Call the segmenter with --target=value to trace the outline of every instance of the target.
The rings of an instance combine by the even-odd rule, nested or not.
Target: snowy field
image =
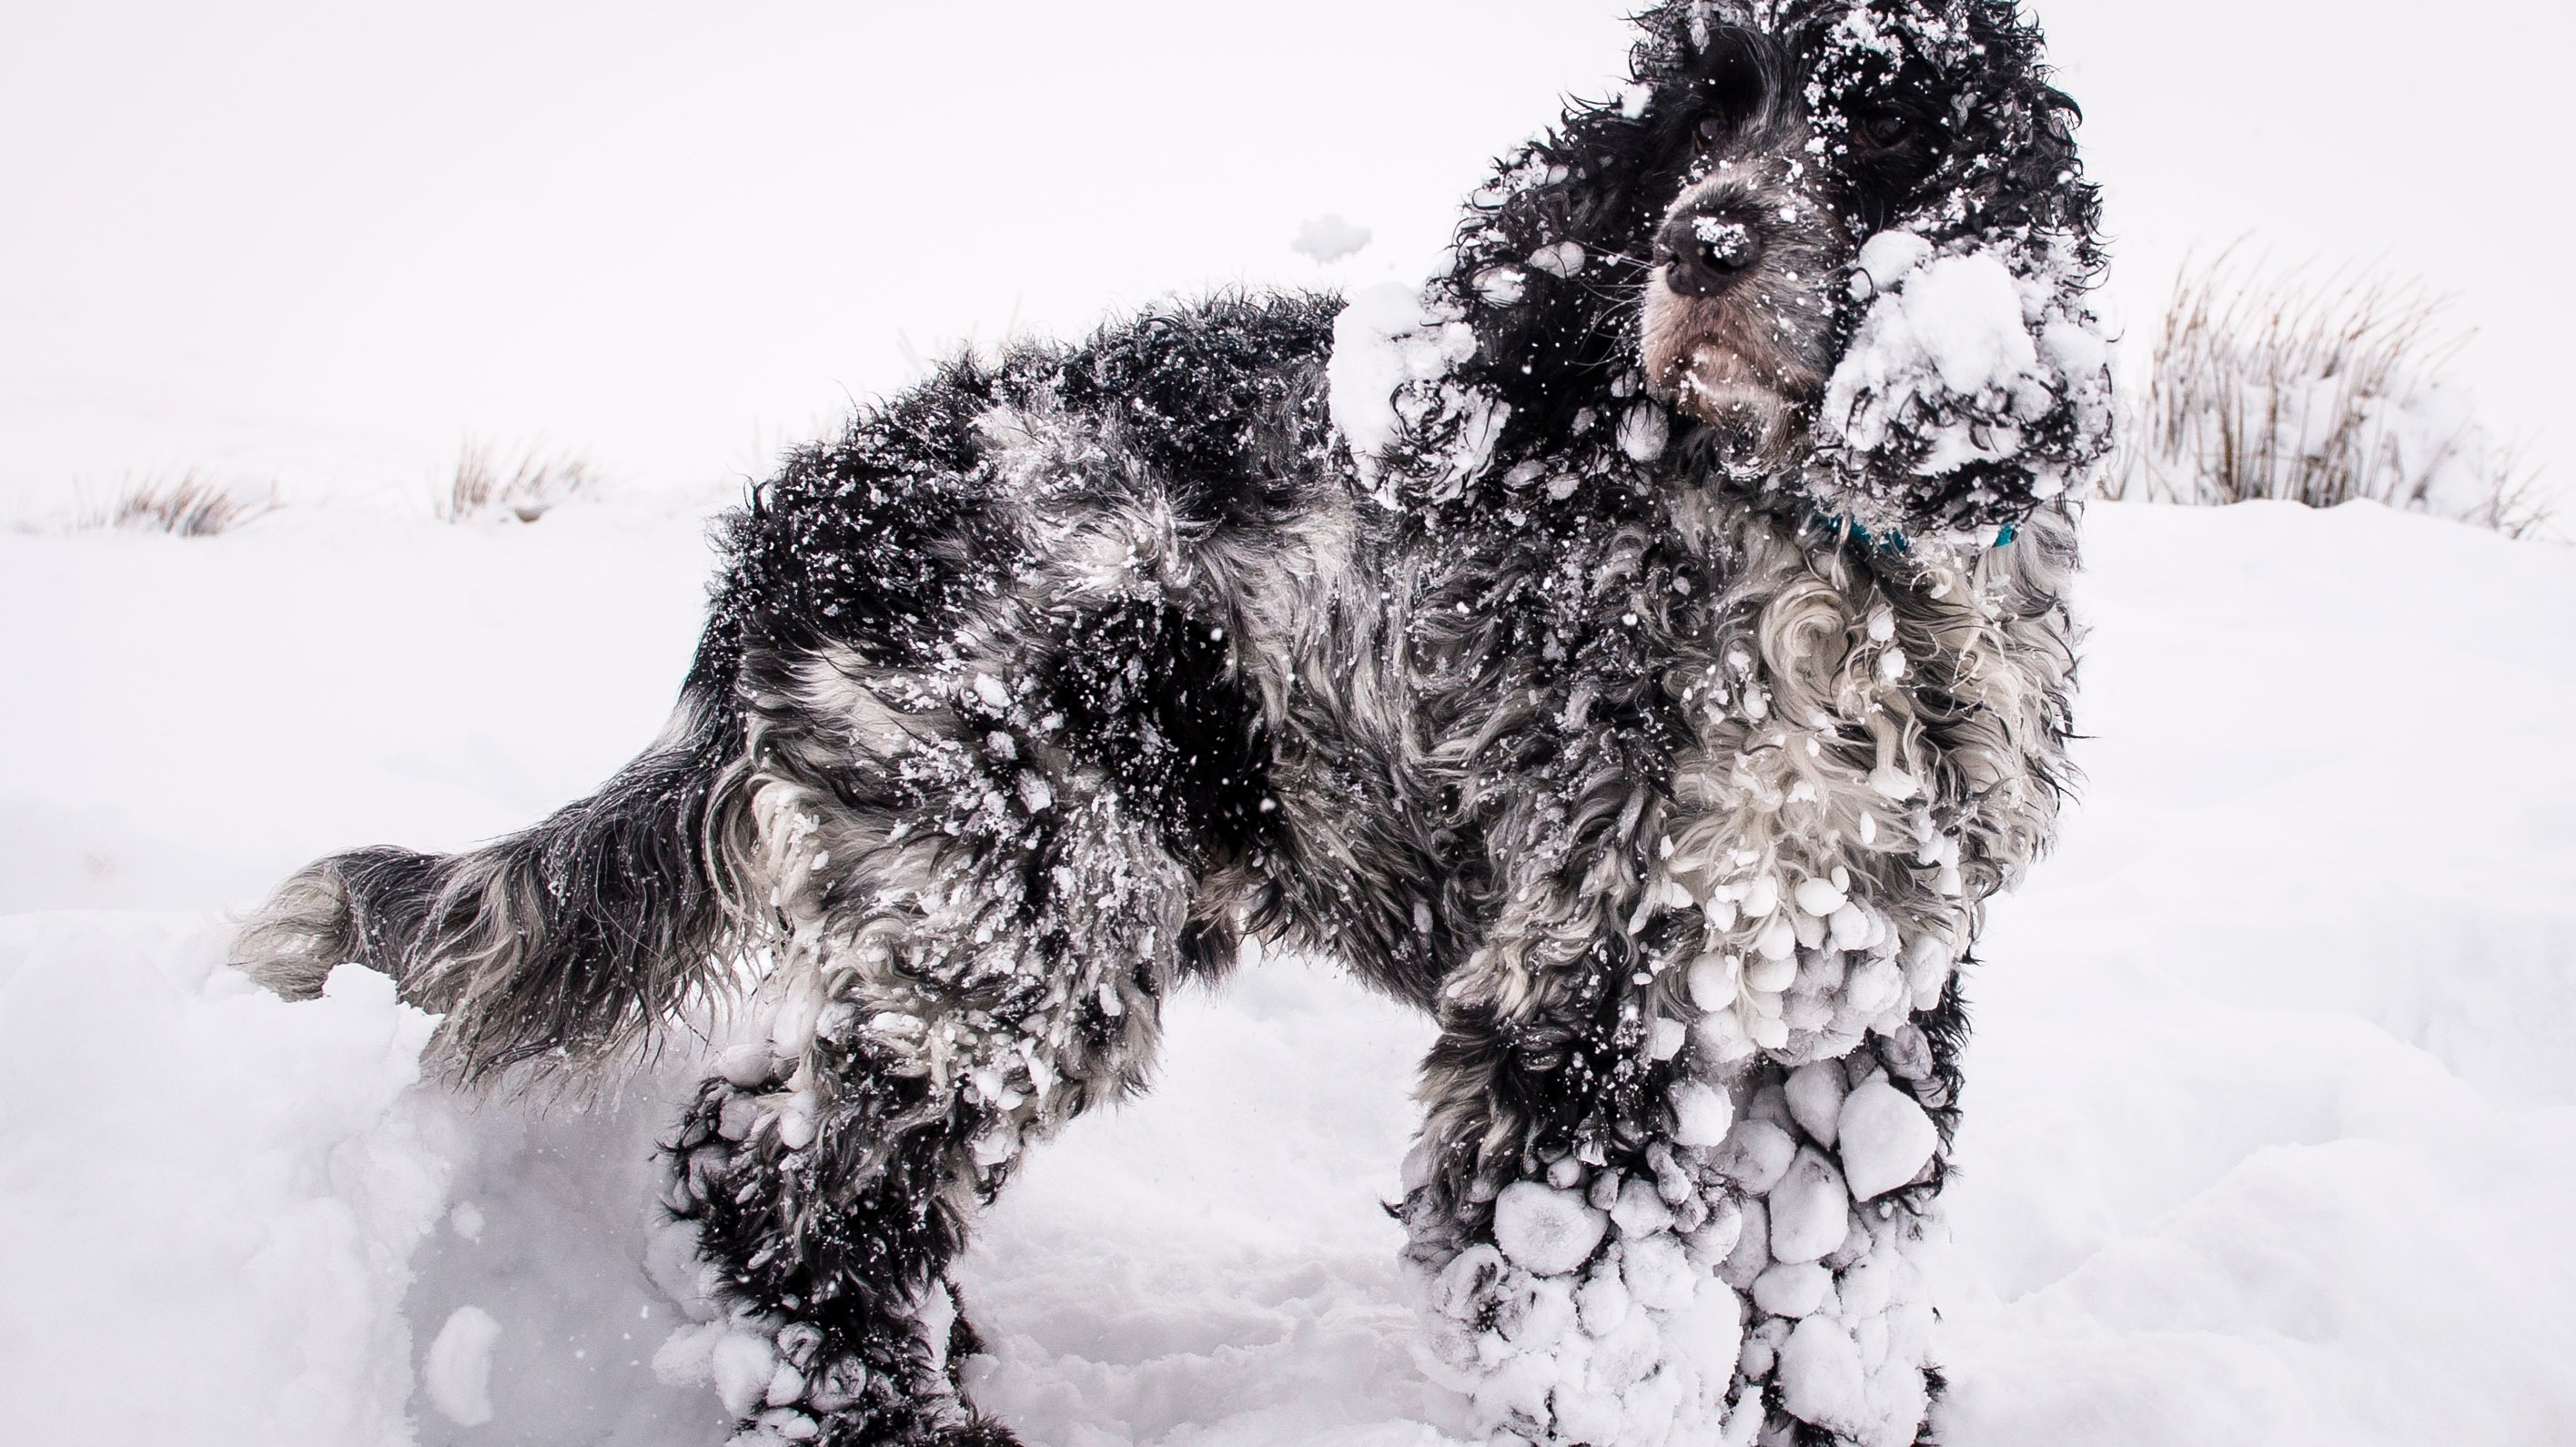
[[[2576,1085],[2576,568],[2571,552],[2369,507],[2200,510],[2094,507],[2079,758],[2089,777],[2060,854],[1996,912],[1982,968],[1937,1350],[1956,1382],[1941,1425],[1952,1446],[2554,1443],[2576,1439]],[[454,848],[586,791],[654,732],[693,641],[706,551],[700,510],[634,502],[566,508],[534,526],[447,527],[339,509],[291,510],[211,541],[102,533],[0,534],[0,1032],[0,1440],[24,1447],[374,1447],[378,1444],[714,1444],[725,1425],[711,1393],[658,1380],[652,1359],[681,1318],[653,1284],[641,1167],[685,1061],[588,1108],[469,1104],[415,1083],[427,1021],[355,970],[318,1003],[282,1005],[219,966],[226,916],[307,856],[367,841]],[[1429,1445],[1388,1218],[1424,1025],[1317,965],[1280,960],[1171,1007],[1171,1047],[1153,1097],[1082,1122],[1035,1160],[967,1263],[966,1293],[995,1350],[974,1364],[983,1400],[1043,1447]]]

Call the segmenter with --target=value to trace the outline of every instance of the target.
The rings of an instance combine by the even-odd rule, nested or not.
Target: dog
[[[714,1376],[748,1443],[1003,1445],[1016,1439],[962,1397],[954,1368],[973,1343],[946,1277],[972,1223],[1027,1150],[1092,1105],[1142,1088],[1170,991],[1226,972],[1249,942],[1326,955],[1439,1021],[1398,1213],[1427,1322],[1415,1355],[1454,1426],[1480,1441],[1534,1444],[1916,1442],[1939,1386],[1920,1266],[1960,1093],[1961,974],[1984,906],[2047,848],[2068,776],[2073,504],[2110,434],[2107,348],[2085,300],[2104,263],[2066,99],[2011,0],[1668,0],[1639,17],[1630,84],[1509,155],[1471,201],[1446,268],[1414,293],[1225,296],[1151,309],[1082,341],[959,359],[792,457],[728,521],[710,621],[666,733],[599,792],[523,833],[453,857],[370,848],[310,865],[246,926],[238,958],[283,994],[308,995],[346,961],[385,971],[426,1010],[460,1079],[616,1059],[716,993],[744,988],[754,1038],[724,1052],[667,1141],[667,1211],[720,1328]]]

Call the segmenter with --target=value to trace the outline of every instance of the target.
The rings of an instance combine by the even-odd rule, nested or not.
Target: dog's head
[[[1514,153],[1473,201],[1450,268],[1407,311],[1363,298],[1341,330],[1355,360],[1335,359],[1336,413],[1344,379],[1366,373],[1373,339],[1387,414],[1351,407],[1354,450],[1435,505],[1485,488],[1640,491],[1681,473],[1851,519],[1873,532],[1962,533],[2012,521],[2075,484],[2106,448],[2110,413],[2105,352],[2084,300],[2099,267],[2096,197],[2075,156],[2073,103],[2047,83],[2037,36],[2009,0],[1678,0],[1643,15],[1628,87],[1609,101],[1570,108],[1558,129]]]

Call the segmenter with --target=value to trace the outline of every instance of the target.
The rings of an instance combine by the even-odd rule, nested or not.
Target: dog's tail
[[[747,812],[739,801],[743,730],[721,646],[703,650],[664,736],[590,797],[568,805],[537,826],[470,852],[440,856],[379,847],[325,858],[293,876],[243,930],[233,955],[246,972],[290,998],[312,997],[334,967],[352,961],[391,975],[406,1000],[446,1016],[440,1034],[450,1064],[466,1079],[532,1059],[594,1060],[643,1038],[672,1011],[710,988],[743,941]]]

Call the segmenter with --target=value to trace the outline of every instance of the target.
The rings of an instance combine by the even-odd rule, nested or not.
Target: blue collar
[[[1858,523],[1836,515],[1827,515],[1818,510],[1811,510],[1811,520],[1831,533],[1852,538],[1885,552],[1903,553],[1908,551],[1910,546],[1903,533],[1897,530],[1875,533]],[[2018,536],[2018,523],[2008,523],[2001,526],[1991,546],[1998,549],[2009,546]]]

